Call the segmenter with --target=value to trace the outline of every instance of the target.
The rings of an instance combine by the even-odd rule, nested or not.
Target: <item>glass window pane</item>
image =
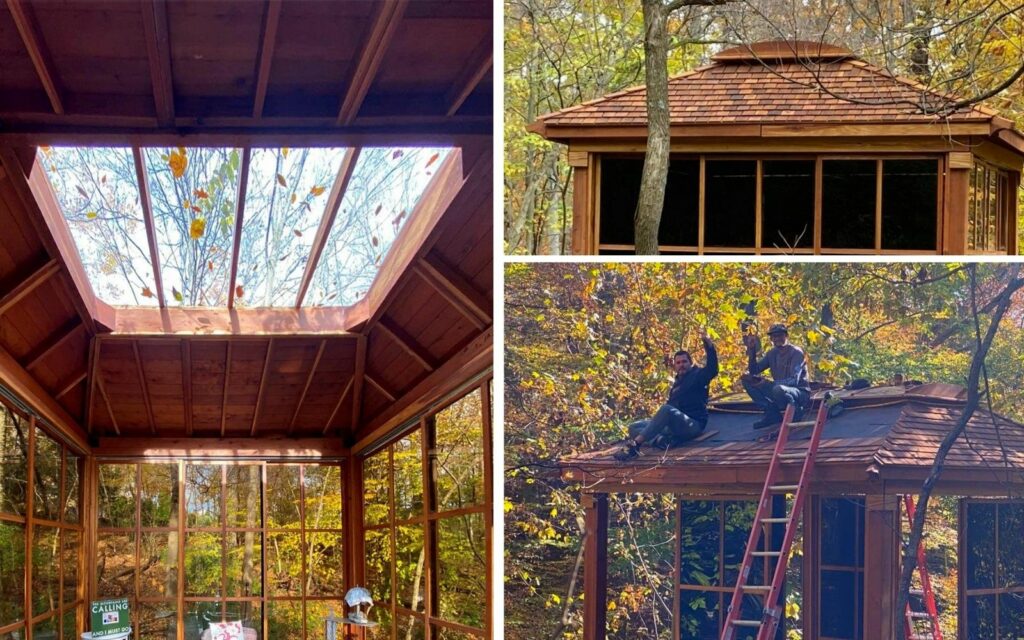
[[[756,503],[748,501],[739,502],[727,501],[723,503],[724,515],[724,539],[723,543],[724,555],[723,561],[724,569],[724,585],[734,585],[738,579],[739,569],[742,563],[744,550],[748,541],[756,509]],[[764,568],[762,563],[755,561],[752,565],[751,575],[748,580],[748,584],[764,584]],[[764,542],[764,536],[759,537],[758,550],[763,550]]]
[[[185,480],[187,523],[189,527],[219,527],[221,523],[221,495],[222,465],[194,465],[188,464],[185,471]]]
[[[300,533],[272,533],[267,535],[267,553],[266,582],[269,596],[302,596],[302,560],[303,548]]]
[[[601,157],[600,182],[600,200],[599,243],[604,244],[634,244],[634,215],[639,197],[643,164],[643,158],[622,158],[606,155]]]
[[[457,517],[438,520],[436,526],[438,617],[477,628],[483,628],[485,612],[487,564],[483,514],[475,513]]]
[[[968,640],[990,640],[996,637],[995,620],[995,595],[988,595],[984,596],[970,596],[966,598],[967,602],[966,611],[967,619],[966,624]]]
[[[432,627],[432,638],[439,640],[477,640],[485,636],[482,635],[471,634],[463,631],[450,628],[435,623],[431,625]]]
[[[267,465],[267,486],[266,491],[268,528],[298,528],[300,516],[299,511],[300,502],[299,467],[295,465]]]
[[[79,621],[82,619],[80,615],[84,608],[80,606],[65,612],[62,622],[62,629],[61,636],[62,640],[78,640],[81,634]]]
[[[133,154],[130,148],[80,147],[43,147],[40,159],[47,170],[47,175],[56,195],[58,203],[71,231],[85,270],[97,296],[105,302],[114,305],[157,305],[155,282],[149,254]]]
[[[999,638],[1004,639],[1015,639],[1024,638],[1024,593],[1003,593],[998,596],[999,600]],[[1019,536],[1020,529],[1016,530]]]
[[[680,636],[686,638],[714,638],[718,636],[719,628],[719,597],[717,593],[687,590],[680,590]]]
[[[140,500],[141,504],[141,527],[163,527],[176,526],[178,519],[178,464],[141,464],[141,473]]]
[[[412,213],[423,192],[448,155],[449,149],[433,148],[364,148],[361,152],[306,297],[305,305],[345,305],[354,303],[365,295],[393,241]]]
[[[385,611],[390,605],[391,591],[391,555],[390,532],[386,530],[366,530],[364,539],[366,588],[370,591],[373,601]]]
[[[968,502],[966,506],[966,521],[965,567],[966,585],[967,589],[990,588],[995,586],[995,559],[996,506],[992,503],[980,503]]]
[[[822,244],[824,248],[874,249],[877,173],[876,160],[823,160],[822,165]]]
[[[415,611],[423,611],[424,567],[424,532],[422,524],[396,527],[396,585],[397,605]]]
[[[101,464],[99,468],[99,527],[123,528],[134,527],[135,523],[135,480],[136,466],[129,464]]]
[[[724,247],[753,248],[755,241],[756,209],[756,162],[751,160],[706,160],[705,165],[705,232],[704,245],[710,247]]]
[[[259,528],[262,524],[262,508],[261,499],[262,467],[258,465],[235,465],[226,467],[227,478],[226,483],[226,495],[227,527]]]
[[[156,533],[144,532],[141,534],[139,592],[140,596],[145,597],[171,598],[177,595],[178,543],[178,533]]]
[[[222,566],[221,562],[224,540],[220,534],[209,532],[191,532],[186,534],[185,543],[185,596],[221,596],[223,591],[222,580]]]
[[[303,640],[303,610],[301,601],[269,601],[267,605],[268,637],[277,640]]]
[[[227,578],[227,597],[241,597],[258,596],[262,594],[262,534],[250,531],[245,532],[227,532],[227,560],[226,564]]]
[[[393,444],[395,520],[405,520],[420,515],[423,511],[423,490],[422,435],[420,430],[416,430]]]
[[[63,520],[68,523],[79,523],[79,508],[81,492],[80,485],[82,458],[65,450],[64,493],[64,507]]]
[[[35,430],[35,457],[34,462],[36,478],[34,485],[33,510],[36,517],[53,521],[59,520],[61,512],[60,500],[61,446],[45,434],[38,426]]]
[[[775,247],[783,250],[813,247],[814,225],[815,160],[764,160],[762,166],[762,247]]]
[[[399,614],[396,619],[397,638],[404,640],[423,640],[425,635],[422,617],[415,617],[403,614]],[[436,630],[432,637],[438,637]]]
[[[1000,503],[998,507],[998,529],[999,533],[998,568],[999,583],[997,587],[1003,588],[1024,585],[1024,555],[1021,544],[1021,535],[1024,530],[1024,503]]]
[[[863,509],[863,502],[850,498],[822,498],[821,503],[821,561],[822,565],[853,567],[861,566],[860,559],[863,542],[863,532],[858,525],[858,511]]]
[[[938,160],[884,160],[883,164],[882,207],[882,248],[904,250],[937,250],[936,230],[937,220],[938,176]]]
[[[185,638],[201,639],[210,622],[218,622],[223,620],[221,602],[186,602],[183,630]]]
[[[306,634],[307,640],[318,640],[325,637],[326,621],[329,611],[333,610],[336,618],[344,617],[345,608],[343,601],[339,600],[335,601],[311,600],[306,601]],[[373,632],[371,630],[365,637],[373,639]],[[339,631],[339,638],[342,636]]]
[[[700,173],[700,162],[696,159],[670,159],[664,202],[658,236],[659,244],[664,245],[696,247],[698,243]],[[633,208],[625,218],[632,229],[636,199],[633,199]]]
[[[25,528],[22,524],[0,521],[0,626],[5,626],[24,618],[25,552]]]
[[[855,573],[850,571],[835,571],[821,570],[820,624],[821,634],[832,638],[855,639],[855,617],[857,609],[857,599]]]
[[[57,609],[60,603],[59,586],[59,566],[60,554],[58,528],[35,525],[33,530],[32,551],[32,573],[31,577],[32,605],[32,617]]]
[[[134,599],[135,591],[135,536],[131,533],[123,534],[101,533],[98,536],[96,568],[97,574],[98,596],[102,598],[128,597]]]
[[[9,408],[0,403],[0,512],[19,515],[24,515],[27,502],[27,495],[25,491],[27,484],[27,456],[28,428],[29,422]]]
[[[231,621],[241,621],[243,625],[243,630],[251,630],[256,632],[257,640],[262,637],[262,604],[258,601],[243,601],[239,602],[225,602],[225,619]]]
[[[286,148],[260,148],[252,151],[239,263],[238,284],[244,288],[239,303],[251,307],[290,306],[295,304],[299,287],[316,233],[326,208],[330,193],[343,159],[348,150],[343,148],[290,149]]]
[[[720,571],[720,502],[684,500],[680,502],[682,508],[680,527],[682,551],[680,561],[680,583],[690,585],[722,585],[722,577]]]
[[[145,148],[148,181],[164,291],[168,304],[190,306],[226,306],[238,183],[239,150],[227,148],[179,148]]]
[[[306,560],[306,567],[308,576],[309,596],[345,596],[345,581],[343,561],[343,537],[341,533],[325,532],[306,532],[307,542],[309,550]]]
[[[363,489],[364,511],[364,525],[370,526],[386,522],[390,520],[389,505],[389,466],[389,447],[363,460]]]
[[[54,615],[42,621],[36,623],[32,625],[32,634],[34,639],[43,640],[54,640],[57,636],[57,630],[58,616]]]
[[[138,603],[134,624],[138,628],[140,640],[176,640],[177,616],[176,603],[172,601],[164,603]]]
[[[81,557],[81,535],[78,531],[68,530],[61,530],[62,558],[62,599],[64,603],[69,603],[79,599],[83,595],[79,593],[79,565]]]
[[[332,465],[305,465],[303,469],[305,489],[305,529],[342,529],[342,500],[341,467]]]
[[[434,448],[431,452],[432,472],[434,487],[434,500],[436,511],[446,511],[484,503],[486,499],[484,487],[483,421],[480,392],[476,390],[435,415],[433,420],[434,432]]]

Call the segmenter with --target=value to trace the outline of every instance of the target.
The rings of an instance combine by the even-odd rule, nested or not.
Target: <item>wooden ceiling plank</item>
[[[367,339],[365,335],[360,335],[356,346],[355,369],[353,376],[353,396],[352,419],[352,429],[357,430],[361,419],[363,390],[367,356]]]
[[[137,372],[139,378],[142,395],[148,418],[151,434],[156,435],[156,423],[153,412],[149,391],[139,350],[138,341],[133,341],[132,346]]]
[[[453,84],[445,98],[446,110],[446,116],[451,117],[455,115],[493,66],[493,44],[489,34],[481,42],[467,58],[467,62],[461,71],[457,79]]]
[[[97,371],[96,383],[96,387],[99,392],[107,410],[112,426],[116,435],[120,435],[120,431],[116,421],[111,403],[105,389],[102,378],[102,371]]]
[[[7,350],[0,346],[0,378],[8,389],[31,406],[51,425],[65,436],[79,451],[84,453],[89,451],[87,435],[80,425],[41,384],[26,371]]]
[[[333,422],[349,392],[352,389],[355,378],[354,375],[345,385],[340,396],[333,409],[322,431],[323,435],[325,435],[330,431],[330,426]]]
[[[395,402],[396,398],[394,394],[387,389],[378,381],[369,375],[364,373],[363,378],[372,386],[382,393],[387,398],[389,402]]]
[[[428,372],[433,371],[436,367],[433,357],[427,352],[425,348],[421,345],[403,329],[386,317],[381,317],[375,327],[381,330],[396,344],[419,364],[423,368]]]
[[[331,192],[322,218],[310,250],[310,254],[301,280],[295,306],[297,310],[301,307],[329,236],[339,208],[346,192],[361,151],[361,147],[355,147],[348,150],[342,162],[333,184]]]
[[[191,341],[187,339],[181,341],[182,372],[183,404],[186,435],[191,437],[193,430],[192,389],[191,378]]]
[[[238,193],[236,205],[234,233],[231,260],[229,285],[227,305],[229,310],[233,309],[237,280],[238,263],[243,226],[248,179],[251,156],[251,148],[247,145],[243,150],[242,158],[240,163]]]
[[[226,346],[225,373],[223,390],[221,414],[221,424],[220,435],[224,438],[226,431],[226,410],[230,380],[232,351],[232,341],[226,341]]]
[[[484,295],[479,292],[460,274],[437,256],[431,253],[418,261],[414,268],[417,274],[429,283],[443,297],[458,310],[480,330],[491,324],[489,305]]]
[[[148,62],[153,91],[153,96],[158,124],[162,127],[172,127],[175,123],[175,107],[166,0],[141,0],[141,9],[144,35],[146,42]]]
[[[33,352],[25,359],[25,369],[29,371],[36,367],[58,350],[69,340],[74,337],[85,328],[78,317],[76,318],[53,333]]]
[[[262,27],[262,32],[256,66],[256,78],[253,117],[258,119],[262,117],[269,82],[269,78],[282,6],[282,0],[267,0]]]
[[[0,315],[4,314],[33,291],[62,269],[59,262],[56,258],[52,258],[20,282],[0,298]]]
[[[7,6],[14,21],[23,43],[46,93],[55,114],[61,115],[65,113],[62,97],[62,92],[53,62],[29,3],[25,0],[7,0]]]
[[[162,277],[159,254],[156,240],[155,225],[152,211],[151,196],[148,184],[148,179],[144,155],[139,147],[135,146],[132,150],[137,177],[149,253],[158,302],[160,308],[166,308],[166,300],[162,284]]]
[[[385,0],[380,6],[370,32],[365,40],[340,109],[337,124],[341,126],[349,126],[355,120],[393,37],[409,0]]]
[[[266,385],[267,375],[271,361],[273,348],[275,340],[271,338],[268,343],[261,375],[259,385],[256,405],[254,410],[253,419],[250,431],[250,436],[256,436],[259,413],[262,407]]]
[[[296,406],[293,416],[290,423],[288,432],[290,436],[294,432],[295,424],[304,401],[314,378],[315,373],[320,362],[327,344],[327,339],[321,340],[313,363]]]
[[[75,375],[60,388],[54,396],[54,398],[58,400],[78,386],[88,378],[88,369],[87,369]]]

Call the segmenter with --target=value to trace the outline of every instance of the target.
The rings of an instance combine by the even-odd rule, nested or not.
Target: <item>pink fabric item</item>
[[[243,627],[240,621],[234,622],[221,622],[217,623],[213,622],[209,623],[210,640],[244,640]]]
[[[256,630],[252,628],[243,627],[244,636],[244,640],[257,640],[258,636]],[[201,640],[212,640],[210,628],[205,629],[201,636]]]

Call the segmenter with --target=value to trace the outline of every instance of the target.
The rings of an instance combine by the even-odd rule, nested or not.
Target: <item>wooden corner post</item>
[[[577,255],[585,255],[596,252],[596,247],[592,247],[593,209],[590,196],[592,172],[589,167],[589,153],[584,151],[570,151],[568,153],[568,162],[573,171],[573,196],[572,219],[572,254]]]
[[[581,503],[585,512],[584,565],[584,603],[583,634],[584,640],[604,640],[606,628],[607,594],[607,543],[608,521],[608,494],[598,494],[582,494]]]
[[[964,255],[967,251],[968,205],[970,190],[970,175],[973,165],[973,158],[969,152],[953,152],[948,154],[947,170],[947,180],[945,181],[944,208],[942,224],[942,240],[941,253],[948,255]]]

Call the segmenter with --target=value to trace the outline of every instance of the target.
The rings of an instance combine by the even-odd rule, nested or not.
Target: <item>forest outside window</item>
[[[984,638],[1018,638],[1024,636],[1024,555],[1021,548],[1021,533],[1024,529],[1024,503],[1018,501],[962,500],[960,510],[962,526],[960,535],[965,566],[961,574],[961,620],[966,630],[964,637],[968,640],[980,640]]]
[[[1010,177],[1009,172],[976,159],[970,174],[970,188],[968,204],[968,250],[977,253],[1006,253],[1015,194],[1010,185]]]
[[[864,534],[864,499],[860,497],[835,497],[818,499],[820,529],[819,534],[819,599],[820,607],[818,623],[819,637],[823,640],[858,640],[863,638]]]

